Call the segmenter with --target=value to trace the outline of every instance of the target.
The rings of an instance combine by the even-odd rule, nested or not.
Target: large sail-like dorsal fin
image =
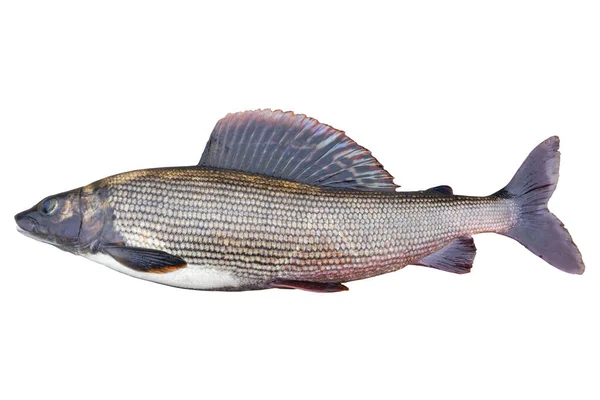
[[[369,151],[346,136],[344,132],[301,114],[276,110],[257,110],[229,114],[217,123],[208,142],[198,166],[227,169],[249,172],[323,187],[369,191],[394,191],[397,186],[393,182],[393,178],[373,156]]]

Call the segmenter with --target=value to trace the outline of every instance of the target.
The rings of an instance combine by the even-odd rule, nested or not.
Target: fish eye
[[[43,214],[48,215],[50,215],[54,213],[58,207],[58,200],[54,198],[49,198],[44,200],[43,200],[40,205],[40,210]]]

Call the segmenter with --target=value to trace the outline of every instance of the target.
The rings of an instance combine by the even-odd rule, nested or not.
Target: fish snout
[[[16,214],[14,218],[19,228],[27,232],[33,232],[37,226],[37,222],[32,218],[27,214],[29,214],[29,210]]]

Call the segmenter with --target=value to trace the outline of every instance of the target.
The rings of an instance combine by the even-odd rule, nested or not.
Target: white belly
[[[141,279],[172,286],[190,289],[207,290],[234,289],[243,286],[243,282],[232,274],[200,265],[188,264],[186,268],[182,268],[168,273],[150,273],[137,271],[122,265],[111,257],[100,253],[83,256],[93,261],[102,264],[122,273]]]

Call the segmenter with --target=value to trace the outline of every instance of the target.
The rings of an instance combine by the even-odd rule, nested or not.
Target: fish
[[[454,195],[451,186],[443,185],[420,191],[400,192],[392,177],[370,151],[356,143],[343,132],[304,115],[276,110],[263,109],[229,114],[216,124],[198,164],[193,166],[146,169],[117,174],[76,189],[50,196],[15,216],[18,230],[25,235],[102,264],[133,277],[175,287],[202,290],[239,291],[275,288],[303,290],[324,293],[349,290],[345,283],[396,271],[408,265],[416,265],[458,274],[470,273],[476,252],[472,235],[491,232],[513,238],[560,271],[581,275],[585,269],[581,254],[562,222],[548,210],[547,204],[557,185],[560,157],[558,136],[549,137],[532,151],[507,185],[491,195],[482,197]]]

